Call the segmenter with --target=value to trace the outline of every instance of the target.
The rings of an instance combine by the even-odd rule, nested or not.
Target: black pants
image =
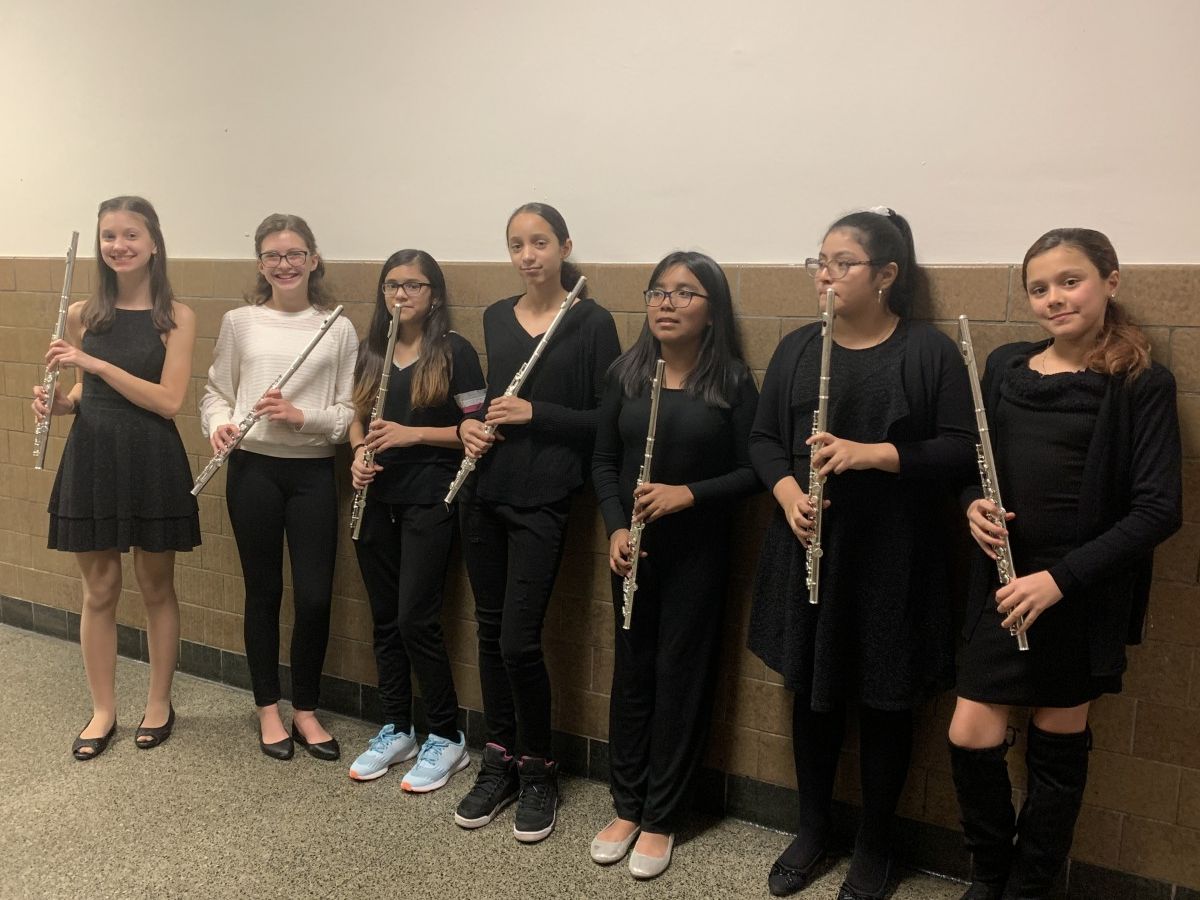
[[[281,699],[279,672],[280,608],[282,596],[283,541],[286,535],[291,565],[295,617],[290,654],[294,708],[313,711],[318,705],[321,673],[328,641],[331,598],[337,535],[337,497],[333,458],[279,458],[238,450],[229,458],[226,491],[229,514],[239,552],[246,589],[244,625],[245,647],[256,705],[272,705]]]
[[[645,832],[668,833],[677,830],[690,781],[703,755],[713,704],[718,651],[727,579],[728,547],[712,533],[662,527],[671,524],[666,520],[643,533],[643,548],[649,555],[640,561],[631,630],[622,629],[623,578],[612,576],[616,631],[609,734],[610,788],[619,817],[639,823]]]
[[[429,505],[395,505],[368,499],[355,549],[370,602],[373,621],[373,643],[384,724],[392,723],[398,731],[408,731],[412,724],[412,681],[410,670],[416,674],[426,708],[430,732],[453,741],[458,741],[457,714],[458,703],[440,623],[445,572],[456,527],[455,514],[440,503]]]
[[[478,658],[487,738],[510,751],[548,759],[551,754],[551,691],[541,643],[543,622],[563,552],[569,498],[545,507],[527,508],[471,501],[465,504],[462,513],[463,552],[475,600],[479,647]],[[518,722],[522,739],[518,744]]]

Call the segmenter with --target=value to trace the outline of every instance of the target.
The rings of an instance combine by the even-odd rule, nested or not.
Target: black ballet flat
[[[279,741],[271,743],[267,743],[263,741],[260,733],[260,739],[259,744],[261,752],[265,755],[273,759],[283,761],[289,760],[293,757],[294,751],[293,741],[291,737],[286,737]]]
[[[80,736],[75,739],[72,746],[72,754],[77,761],[87,761],[95,758],[106,750],[115,733],[117,725],[115,719],[108,732],[103,737],[86,739]],[[86,749],[92,752],[82,752]]]
[[[847,883],[843,882],[837,895],[837,900],[882,900],[890,896],[890,891],[892,879],[892,861],[888,860],[882,887],[874,891],[866,891],[855,888]]]
[[[159,727],[146,727],[140,723],[135,733],[135,744],[139,749],[148,750],[163,743],[170,737],[175,721],[175,712],[172,704],[169,708],[169,715],[166,723]],[[142,720],[144,724],[144,715]]]
[[[768,880],[768,887],[771,894],[778,897],[788,896],[804,889],[823,872],[827,854],[823,847],[808,865],[802,868],[791,867],[777,860],[770,869]]]
[[[326,761],[337,761],[340,757],[340,747],[336,739],[332,737],[327,741],[316,743],[310,743],[303,737],[293,720],[291,732],[291,740],[308,751],[309,755],[319,760]]]

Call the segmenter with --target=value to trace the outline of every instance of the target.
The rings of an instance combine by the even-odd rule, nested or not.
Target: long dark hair
[[[1104,374],[1115,375],[1125,374],[1134,379],[1150,366],[1150,344],[1144,333],[1132,321],[1123,307],[1118,305],[1114,296],[1109,298],[1096,346],[1086,355],[1085,364],[1088,369]],[[1083,228],[1058,228],[1043,234],[1026,252],[1022,265],[1022,282],[1027,291],[1027,271],[1031,260],[1056,247],[1064,246],[1076,249],[1083,253],[1097,270],[1102,279],[1106,279],[1114,272],[1119,272],[1119,262],[1115,249],[1108,237],[1099,231]]]
[[[171,331],[175,326],[173,311],[174,294],[167,276],[167,253],[157,213],[149,201],[139,196],[120,196],[103,201],[99,206],[95,247],[99,285],[96,291],[84,304],[81,319],[86,331],[103,332],[109,329],[115,317],[115,307],[118,291],[117,275],[103,258],[100,244],[99,221],[108,213],[126,210],[142,218],[155,246],[150,263],[150,292],[152,303],[152,320],[157,332],[164,333]]]
[[[882,211],[860,211],[843,216],[827,229],[826,235],[838,229],[852,230],[872,263],[871,269],[874,274],[890,263],[896,263],[898,271],[896,278],[885,297],[890,311],[902,318],[910,317],[922,280],[920,269],[916,261],[915,249],[911,228],[905,218],[889,208],[881,208]]]
[[[711,257],[697,251],[674,251],[667,256],[655,267],[646,288],[653,288],[668,270],[682,264],[697,279],[707,295],[711,321],[703,336],[696,366],[684,381],[684,389],[710,406],[728,408],[740,378],[748,372],[742,349],[739,326],[734,315],[731,293],[725,273]],[[661,351],[658,339],[651,333],[647,319],[636,342],[612,364],[609,371],[616,376],[626,397],[634,398],[641,394],[648,384]]]
[[[264,219],[255,232],[255,258],[260,253],[263,241],[270,235],[285,231],[292,232],[302,237],[310,254],[317,254],[318,260],[316,268],[310,273],[307,291],[309,305],[323,309],[331,309],[337,302],[324,280],[326,273],[324,259],[319,254],[315,237],[310,227],[302,217],[291,214],[274,213]],[[260,271],[253,289],[247,297],[248,302],[260,305],[268,301],[272,295],[271,285]]]
[[[422,324],[420,354],[414,366],[411,390],[411,404],[414,409],[438,406],[448,398],[452,366],[452,353],[448,335],[450,328],[446,282],[440,266],[430,254],[422,250],[405,249],[393,253],[383,264],[379,277],[374,312],[366,335],[360,344],[355,370],[353,401],[358,416],[365,418],[370,413],[385,364],[391,365],[391,360],[384,360],[391,317],[383,292],[383,284],[388,273],[397,266],[416,264],[430,285],[431,307]]]
[[[505,232],[506,236],[514,218],[522,213],[531,213],[539,216],[547,222],[560,245],[571,238],[564,217],[557,209],[544,202],[528,202],[514,210],[507,221]],[[566,290],[572,290],[582,273],[576,265],[565,258],[561,263],[560,276],[560,284]],[[580,297],[589,297],[586,285]]]

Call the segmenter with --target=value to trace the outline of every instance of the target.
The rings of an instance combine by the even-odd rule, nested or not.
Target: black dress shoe
[[[820,874],[825,857],[825,852],[823,848],[806,867],[796,868],[777,860],[770,869],[768,880],[768,886],[770,893],[774,896],[788,896],[805,888]]]
[[[293,757],[294,751],[293,741],[291,737],[286,737],[279,741],[271,743],[267,743],[263,741],[260,733],[260,740],[259,744],[261,752],[271,758],[282,761],[289,760]]]
[[[305,739],[293,720],[291,732],[291,739],[300,746],[306,749],[309,754],[315,758],[324,761],[337,761],[340,757],[340,748],[336,739],[332,737],[327,741],[316,743],[311,743]]]
[[[84,738],[80,736],[75,739],[72,746],[72,754],[77,761],[85,761],[93,759],[105,751],[114,735],[117,728],[115,718],[113,724],[105,735],[99,738]],[[86,749],[92,752],[82,752]]]
[[[854,887],[845,882],[842,883],[836,900],[882,900],[889,896],[889,888],[891,884],[892,862],[888,859],[883,884],[876,890],[863,890]]]
[[[170,737],[175,721],[175,713],[172,704],[169,708],[169,715],[165,725],[158,727],[146,727],[140,723],[135,733],[135,744],[140,749],[150,749],[163,743]]]

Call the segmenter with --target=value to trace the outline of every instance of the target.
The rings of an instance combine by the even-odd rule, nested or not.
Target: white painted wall
[[[251,254],[248,236],[266,213],[291,210],[307,217],[330,258],[380,258],[401,245],[423,246],[443,260],[504,259],[503,228],[509,210],[526,199],[549,199],[568,217],[581,261],[649,261],[678,246],[701,247],[725,262],[784,262],[810,255],[828,222],[850,208],[888,203],[910,217],[925,262],[1011,262],[1046,228],[1076,223],[1106,230],[1128,262],[1200,262],[1200,3],[1195,0],[936,0],[824,2],[777,0],[524,0],[518,3],[452,0],[205,0],[0,0],[0,255],[60,255],[71,227],[90,234],[98,201],[117,193],[141,192],[158,205],[172,256],[235,258]]]

